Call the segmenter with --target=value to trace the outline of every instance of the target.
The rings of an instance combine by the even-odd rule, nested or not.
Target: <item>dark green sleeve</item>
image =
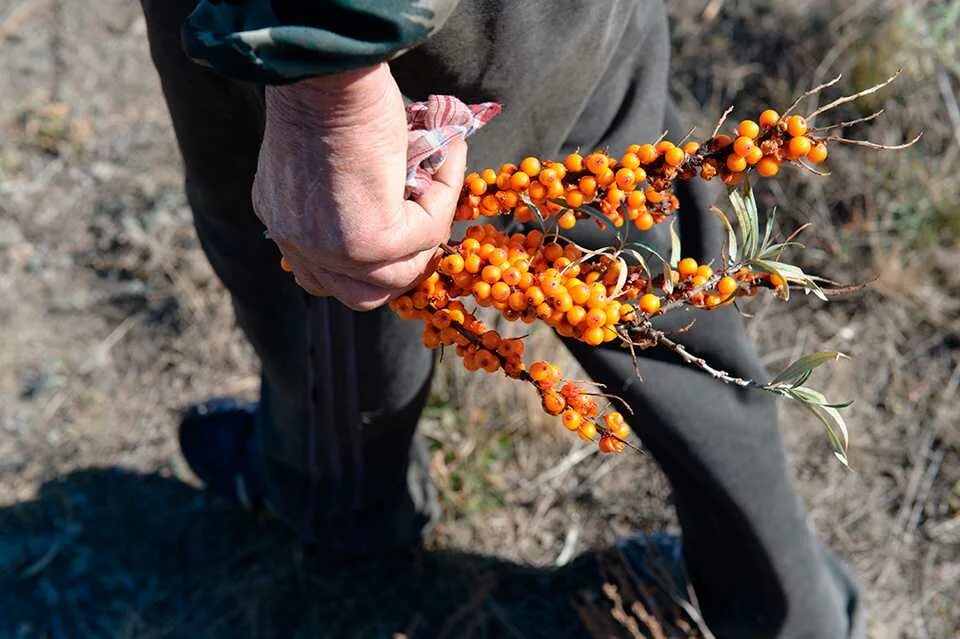
[[[184,25],[184,43],[187,54],[194,60],[233,78],[271,84],[282,84],[312,76],[348,70],[387,60],[427,39],[447,19],[458,0],[201,0]]]

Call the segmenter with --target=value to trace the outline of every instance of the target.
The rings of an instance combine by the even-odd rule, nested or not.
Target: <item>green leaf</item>
[[[734,188],[730,190],[729,197],[738,221],[741,233],[741,247],[744,259],[755,259],[759,244],[759,223],[756,202],[749,181],[745,178],[742,188]]]
[[[805,387],[800,387],[791,390],[791,395],[800,402],[821,421],[824,426],[835,457],[849,470],[847,452],[849,441],[848,431],[843,417],[835,407],[827,402],[825,397],[819,391]]]
[[[735,231],[730,221],[725,212],[716,207],[711,207],[710,211],[720,218],[726,229],[727,233],[726,239],[722,243],[721,252],[721,256],[725,261],[726,266],[732,265],[736,262],[738,253],[738,245]]]
[[[669,294],[673,291],[672,274],[672,270],[669,262],[654,249],[646,244],[639,242],[632,242],[626,246],[629,247],[637,247],[650,253],[659,259],[663,266],[664,276],[664,280],[663,289],[665,293]]]
[[[796,285],[803,289],[805,293],[812,293],[824,301],[829,301],[816,281],[825,281],[821,278],[806,274],[798,267],[794,265],[771,260],[755,259],[749,265],[763,271],[778,275],[787,283]],[[782,287],[784,301],[789,299],[789,286]]]
[[[671,243],[670,264],[671,268],[676,268],[681,258],[681,240],[674,227],[675,219],[672,219],[669,226],[669,231]]]
[[[768,383],[769,386],[780,384],[795,385],[798,379],[803,375],[807,375],[814,369],[829,361],[835,361],[839,359],[848,357],[844,354],[837,351],[820,351],[803,356],[789,365]]]

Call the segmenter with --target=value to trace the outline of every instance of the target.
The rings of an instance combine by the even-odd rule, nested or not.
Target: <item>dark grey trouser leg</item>
[[[279,253],[253,212],[249,196],[262,137],[264,108],[261,87],[228,80],[189,62],[180,48],[179,25],[195,3],[190,0],[143,0],[152,54],[159,73],[185,163],[187,193],[201,243],[217,274],[230,291],[238,320],[263,365],[262,399],[258,416],[270,503],[306,539],[323,540],[328,546],[357,549],[414,543],[435,514],[436,505],[429,479],[418,467],[408,472],[410,443],[430,384],[433,356],[419,345],[419,328],[386,310],[357,314],[332,300],[307,297],[278,266]]]

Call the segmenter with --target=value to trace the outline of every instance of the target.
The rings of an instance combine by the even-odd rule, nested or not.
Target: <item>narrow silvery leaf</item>
[[[785,383],[790,384],[799,376],[818,367],[824,363],[846,357],[846,355],[837,351],[822,351],[806,355],[798,359],[789,365],[768,383],[770,385],[781,384]]]
[[[669,227],[669,231],[671,243],[670,264],[671,268],[676,268],[681,258],[681,243],[680,238],[674,227],[675,220],[671,220]]]
[[[720,218],[727,231],[726,239],[722,242],[722,256],[727,266],[734,264],[737,259],[738,253],[737,238],[733,227],[725,212],[716,207],[711,207],[710,211]]]

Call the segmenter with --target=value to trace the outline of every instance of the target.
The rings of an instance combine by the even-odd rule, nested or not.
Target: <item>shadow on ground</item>
[[[628,610],[637,599],[655,613],[662,604],[652,590],[637,588],[614,551],[584,554],[560,570],[537,569],[479,555],[448,551],[418,551],[345,566],[316,548],[306,549],[277,524],[259,520],[209,499],[204,493],[173,478],[105,468],[81,470],[44,484],[35,500],[0,509],[0,637],[103,638],[374,637],[531,637],[631,636],[610,614],[610,595],[604,593],[603,583],[616,584]]]

